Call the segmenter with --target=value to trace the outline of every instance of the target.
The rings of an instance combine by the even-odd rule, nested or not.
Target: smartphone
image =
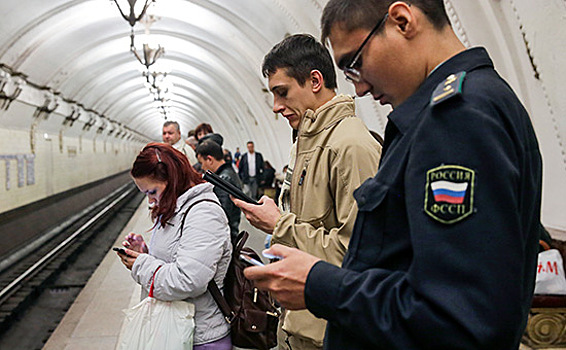
[[[249,256],[244,254],[240,254],[239,257],[240,260],[251,266],[263,266],[265,265],[261,262]]]
[[[268,252],[263,251],[262,254],[265,258],[272,260],[282,260],[283,258],[283,257],[267,253]]]
[[[225,191],[231,195],[236,198],[255,205],[259,205],[259,203],[248,196],[241,190],[232,184],[223,179],[219,176],[209,170],[207,170],[203,175],[203,179],[211,183],[215,186]]]
[[[128,255],[125,250],[125,248],[121,247],[114,247],[112,248],[115,252],[116,251],[120,254],[124,255]]]

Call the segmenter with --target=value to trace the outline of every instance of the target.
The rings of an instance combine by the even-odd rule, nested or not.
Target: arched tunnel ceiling
[[[316,16],[303,15],[303,10],[320,10],[322,6],[313,0],[301,5],[270,0],[224,1],[202,0],[159,0],[152,3],[147,12],[158,19],[149,27],[151,40],[165,48],[165,52],[149,70],[167,74],[164,79],[169,85],[166,119],[179,121],[184,132],[202,122],[210,122],[220,133],[239,136],[237,142],[249,139],[261,129],[270,140],[281,140],[270,125],[274,120],[264,82],[259,69],[263,55],[289,32],[304,31],[308,28],[316,30]],[[150,139],[159,140],[161,127],[165,117],[149,90],[142,74],[146,69],[129,50],[130,38],[130,25],[120,16],[117,5],[111,0],[75,0],[71,1],[2,1],[0,8],[5,19],[0,24],[0,61],[14,71],[24,73],[28,80],[40,86],[48,87],[66,99],[75,101],[111,119],[124,124]],[[144,37],[145,25],[139,21],[134,28],[138,53],[143,56],[141,41]]]
[[[320,16],[327,0],[155,0],[148,12],[158,18],[149,28],[151,40],[164,47],[165,52],[150,69],[165,73],[169,87],[167,119],[179,121],[184,134],[201,122],[211,123],[216,131],[224,134],[228,149],[244,145],[247,140],[254,139],[258,147],[277,167],[286,164],[291,132],[286,122],[272,113],[270,95],[260,71],[262,59],[272,46],[289,34],[307,32],[318,37]],[[122,124],[147,140],[159,140],[164,117],[148,88],[142,75],[145,70],[130,51],[130,26],[121,16],[113,0],[1,0],[0,5],[0,64],[13,72],[24,74],[28,83],[22,95],[35,96],[37,106],[41,105],[44,91],[28,92],[33,88],[49,88],[70,104],[76,103],[104,118],[94,118],[104,125]],[[531,113],[545,159],[545,213],[557,226],[566,227],[564,212],[566,193],[566,114],[564,57],[566,53],[566,2],[562,0],[444,0],[455,31],[467,46],[483,45],[488,48],[498,70],[510,83]],[[371,129],[383,132],[388,110],[367,98],[357,100],[357,112]],[[134,26],[137,48],[140,55],[145,27],[141,22]],[[353,88],[345,83],[339,74],[339,92],[353,94]],[[71,108],[60,105],[59,109],[67,111]]]

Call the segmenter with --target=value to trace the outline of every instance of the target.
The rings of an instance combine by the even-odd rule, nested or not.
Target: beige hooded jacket
[[[297,248],[340,267],[347,249],[357,213],[357,208],[352,192],[367,179],[376,174],[381,151],[381,147],[371,135],[363,122],[355,116],[354,100],[350,96],[338,95],[315,111],[308,110],[300,124],[298,138],[296,144],[296,157],[290,189],[290,213],[283,214],[276,225],[271,242]],[[283,328],[286,332],[310,339],[318,346],[322,346],[326,322],[316,317],[306,310],[286,312]]]

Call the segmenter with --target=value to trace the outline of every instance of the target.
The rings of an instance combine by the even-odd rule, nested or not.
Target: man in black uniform
[[[269,252],[284,257],[282,261],[265,266],[246,269],[246,275],[263,288],[270,289],[285,307],[295,309],[307,307],[314,315],[328,320],[325,349],[517,349],[526,323],[534,286],[541,198],[541,156],[529,116],[511,89],[494,70],[492,62],[484,48],[465,49],[450,27],[442,0],[414,0],[403,2],[368,0],[330,0],[325,8],[322,21],[323,40],[329,38],[339,67],[354,84],[358,95],[370,94],[382,103],[394,106],[386,128],[383,155],[377,175],[367,181],[354,193],[359,210],[354,232],[341,269],[301,252],[279,246],[272,247]]]

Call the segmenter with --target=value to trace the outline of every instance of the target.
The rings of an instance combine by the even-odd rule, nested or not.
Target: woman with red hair
[[[230,261],[231,253],[230,231],[227,218],[214,193],[212,185],[205,182],[189,163],[184,155],[169,145],[160,143],[150,143],[138,155],[131,170],[131,175],[139,190],[147,195],[154,223],[150,244],[146,245],[141,235],[130,233],[122,244],[126,247],[127,255],[118,254],[125,266],[131,270],[132,277],[147,293],[154,278],[154,298],[165,301],[184,300],[195,304],[195,319],[194,350],[217,349],[228,350],[232,349],[229,333],[229,326],[207,288],[208,283],[214,278],[217,285],[221,288]]]

